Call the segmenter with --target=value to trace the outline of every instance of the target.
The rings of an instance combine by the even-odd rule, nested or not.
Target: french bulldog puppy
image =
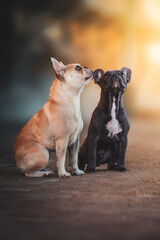
[[[80,64],[73,64],[65,65],[53,58],[51,59],[56,75],[56,77],[50,90],[49,99],[40,111],[34,115],[32,119],[22,128],[16,140],[14,148],[17,167],[28,177],[42,177],[54,174],[51,170],[45,170],[46,167],[50,159],[50,151],[56,151],[58,173],[59,177],[71,177],[70,173],[66,172],[65,167],[65,162],[67,149],[69,150],[70,164],[73,168],[76,175],[84,174],[84,172],[78,168],[78,156],[79,138],[83,125],[80,108],[80,95],[84,87],[89,84],[93,77],[93,71],[85,67],[81,67]]]
[[[108,169],[110,170],[125,171],[125,157],[127,145],[127,136],[130,126],[129,120],[125,110],[123,104],[122,96],[127,86],[131,79],[131,70],[125,67],[120,70],[121,71],[117,70],[104,72],[102,69],[97,69],[94,73],[94,79],[95,83],[101,87],[101,96],[98,105],[94,111],[92,115],[88,131],[88,135],[81,147],[79,153],[79,169],[84,170],[86,164],[88,164],[86,172],[94,172],[97,166],[104,163],[108,163]]]

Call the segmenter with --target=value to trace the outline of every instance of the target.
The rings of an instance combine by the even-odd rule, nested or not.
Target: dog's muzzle
[[[109,85],[108,90],[112,91],[116,93],[120,91],[121,91],[123,92],[126,88],[126,83],[125,85],[124,81],[121,76],[116,76],[112,78],[111,77]]]
[[[93,78],[93,71],[92,70],[87,68],[88,67],[84,67],[89,70],[90,70],[90,75],[85,78],[86,81]]]

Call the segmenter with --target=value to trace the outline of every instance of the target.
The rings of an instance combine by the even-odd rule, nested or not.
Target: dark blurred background
[[[0,9],[1,37],[1,61],[0,72],[1,76],[0,95],[0,129],[1,133],[0,148],[0,154],[4,155],[13,152],[13,143],[22,126],[40,109],[47,100],[49,95],[49,91],[54,79],[54,72],[51,64],[50,57],[54,57],[65,64],[78,62],[83,66],[85,65],[94,70],[97,68],[103,68],[104,70],[119,69],[124,66],[130,67],[133,71],[132,80],[127,89],[124,100],[127,111],[131,117],[156,118],[160,118],[160,30],[160,0],[154,0],[57,0],[16,0],[12,1],[5,1]],[[92,83],[84,90],[81,97],[82,113],[85,124],[83,135],[85,135],[91,114],[99,99],[100,88]]]

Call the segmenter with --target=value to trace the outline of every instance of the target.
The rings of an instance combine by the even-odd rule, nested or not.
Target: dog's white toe
[[[70,176],[72,175],[68,172],[63,172],[65,173],[61,173],[60,172],[59,177],[64,178],[72,177]]]
[[[78,175],[84,175],[84,171],[83,171],[79,169],[75,171],[75,174]]]
[[[54,172],[50,170],[44,170],[40,171],[26,171],[25,174],[26,177],[49,177],[54,175]]]
[[[54,176],[54,172],[50,170],[47,170],[43,172],[43,176],[41,177],[49,177]]]

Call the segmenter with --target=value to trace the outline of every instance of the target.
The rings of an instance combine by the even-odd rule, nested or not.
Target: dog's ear
[[[64,78],[63,77],[64,69],[64,64],[62,62],[58,62],[55,58],[51,57],[51,62],[52,60],[53,67],[56,73],[56,76],[60,79]]]
[[[125,74],[127,83],[129,83],[131,79],[131,73],[132,73],[131,69],[127,68],[128,67],[124,67],[120,70]]]
[[[100,69],[96,69],[98,70],[95,70],[93,74],[94,80],[95,83],[98,84],[99,84],[99,81],[104,73],[104,70]]]
[[[61,61],[60,60],[60,64],[64,66],[63,62]]]

